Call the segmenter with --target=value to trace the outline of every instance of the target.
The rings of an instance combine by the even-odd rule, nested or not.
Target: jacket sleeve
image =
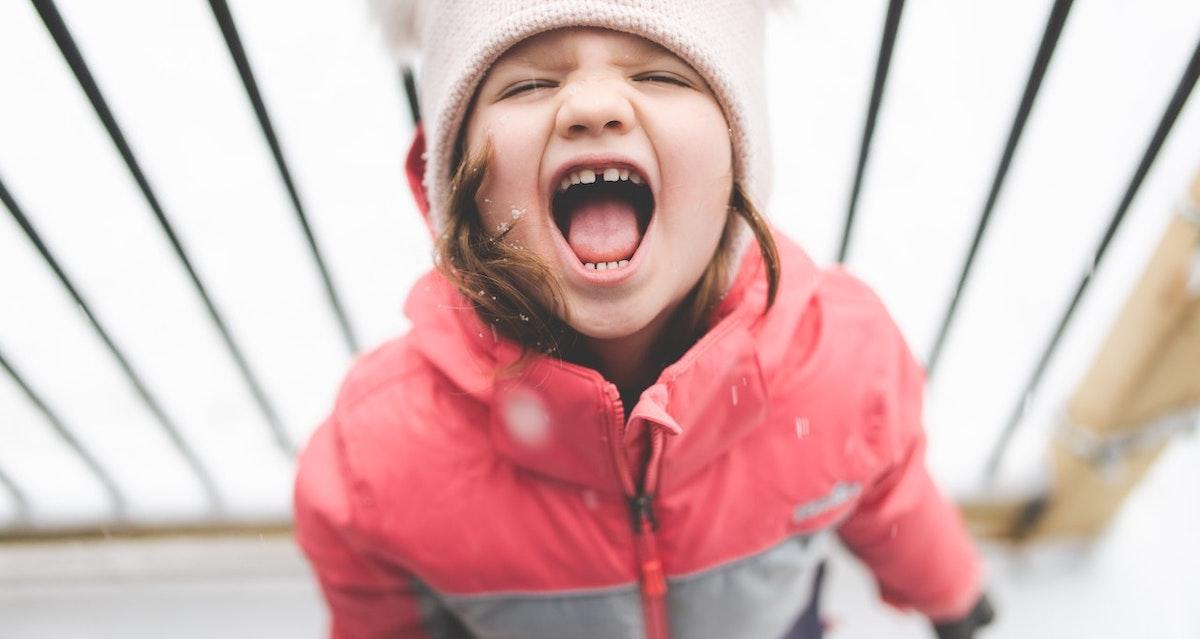
[[[424,639],[428,636],[424,624],[423,607],[428,608],[425,597],[417,591],[415,581],[396,566],[388,565],[356,546],[352,531],[354,503],[343,458],[338,447],[336,421],[332,417],[316,431],[300,456],[294,490],[295,533],[297,541],[313,568],[326,602],[330,616],[330,638],[335,639],[364,639],[371,638]]]
[[[924,372],[910,352],[899,331],[884,310],[887,328],[876,333],[890,342],[880,376],[881,381],[874,399],[874,432],[868,434],[883,462],[882,470],[865,491],[854,513],[840,526],[839,535],[846,546],[869,566],[878,581],[882,600],[900,609],[915,609],[934,622],[959,620],[968,614],[979,599],[983,588],[982,562],[958,510],[938,489],[925,466],[926,439],[921,420]]]

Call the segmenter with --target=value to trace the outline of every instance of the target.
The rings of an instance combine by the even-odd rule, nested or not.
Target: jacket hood
[[[430,205],[423,181],[427,163],[427,155],[424,129],[422,123],[417,123],[414,133],[414,137],[406,157],[405,170],[407,180],[419,212],[432,236],[436,235],[430,211]]]

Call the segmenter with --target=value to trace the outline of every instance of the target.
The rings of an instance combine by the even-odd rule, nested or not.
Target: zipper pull
[[[639,533],[643,532],[643,524],[648,522],[651,530],[656,530],[658,526],[653,513],[652,505],[653,495],[649,493],[639,493],[629,499],[632,517],[633,529],[635,533]]]
[[[661,562],[658,556],[657,547],[653,532],[657,527],[652,508],[652,494],[642,493],[631,498],[630,502],[641,565],[642,588],[645,595],[654,598],[663,596],[668,590]]]

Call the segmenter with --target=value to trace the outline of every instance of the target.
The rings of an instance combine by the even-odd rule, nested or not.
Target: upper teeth
[[[624,168],[611,167],[597,170],[589,169],[582,169],[568,174],[562,178],[559,188],[559,192],[566,191],[572,184],[590,184],[596,182],[598,176],[607,182],[623,181],[627,180],[637,184],[643,184],[643,179],[637,173]]]

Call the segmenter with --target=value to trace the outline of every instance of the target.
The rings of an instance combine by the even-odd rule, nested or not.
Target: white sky
[[[926,407],[930,467],[949,492],[973,491],[979,469],[1085,268],[1200,35],[1200,4],[1187,0],[1142,3],[1096,0],[1075,4],[1004,187]],[[325,415],[349,360],[282,185],[206,3],[63,0],[59,6],[169,217],[294,440],[301,441]],[[124,165],[30,4],[0,2],[0,176],[100,318],[214,475],[234,518],[281,518],[289,513],[291,466],[274,448],[265,423]],[[905,9],[861,199],[850,268],[874,286],[892,310],[919,358],[928,354],[978,218],[1052,3],[1047,0],[998,3],[909,0]],[[430,265],[430,244],[410,200],[401,165],[411,136],[403,90],[361,2],[238,2],[231,7],[315,231],[360,338],[371,346],[405,329],[400,307],[410,283]],[[80,313],[9,217],[0,216],[0,348],[117,480],[139,521],[190,520],[204,516],[200,489]],[[830,262],[839,242],[887,3],[797,0],[794,13],[776,18],[770,30],[768,71],[777,176],[767,215],[822,262]],[[1200,98],[1192,97],[1149,174],[1045,378],[1005,470],[1006,484],[1020,486],[1034,477],[1053,421],[1157,241],[1200,160]],[[30,497],[38,526],[103,524],[109,517],[102,491],[6,376],[0,382],[0,466]],[[13,504],[0,492],[0,528],[12,523]]]

